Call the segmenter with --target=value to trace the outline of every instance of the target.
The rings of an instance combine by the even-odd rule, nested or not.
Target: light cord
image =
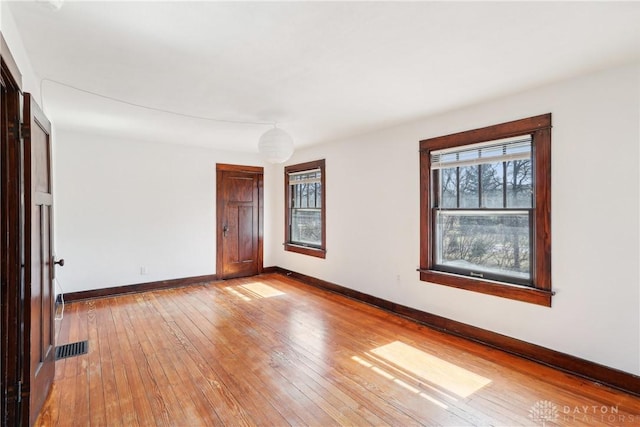
[[[62,320],[64,317],[65,304],[64,297],[64,291],[59,281],[56,276],[56,278],[54,278],[55,284],[59,290],[61,292],[60,293],[56,295],[56,299],[60,296],[61,305],[61,309],[59,315],[57,309],[55,315],[55,320]]]
[[[40,95],[42,108],[44,111],[44,82],[46,81],[75,90],[84,93],[112,101],[127,105],[152,111],[188,118],[213,122],[250,125],[271,126],[276,126],[277,122],[248,121],[225,119],[193,115],[170,110],[167,110],[150,106],[136,103],[95,92],[52,79],[48,78],[44,78],[40,80]]]

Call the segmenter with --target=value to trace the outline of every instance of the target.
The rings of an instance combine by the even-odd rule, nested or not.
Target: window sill
[[[284,247],[285,251],[289,251],[320,258],[325,259],[326,255],[326,250],[318,248],[314,248],[305,246],[288,243],[284,243]]]
[[[513,285],[473,278],[432,270],[419,269],[420,276],[420,280],[428,282],[467,290],[496,296],[520,301],[544,306],[551,307],[552,292],[540,289],[517,285]]]

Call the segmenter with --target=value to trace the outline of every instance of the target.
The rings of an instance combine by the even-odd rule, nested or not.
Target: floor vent
[[[86,354],[88,350],[88,341],[87,340],[78,342],[57,346],[56,347],[56,352],[55,356],[56,360]]]

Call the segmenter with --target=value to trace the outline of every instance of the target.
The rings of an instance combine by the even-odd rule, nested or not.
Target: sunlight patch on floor
[[[230,293],[241,299],[245,301],[251,301],[251,298],[248,297],[239,292],[235,289],[232,287],[226,287],[225,290]]]
[[[446,392],[439,388],[427,382],[426,380],[420,379],[417,376],[413,375],[406,371],[397,367],[381,358],[367,352],[363,353],[370,359],[376,363],[380,366],[383,366],[387,369],[398,374],[403,377],[419,385],[420,387],[427,388],[434,392],[439,394],[449,400],[454,401],[459,400],[451,394]]]
[[[277,289],[261,282],[252,282],[243,285],[233,286],[228,286],[223,288],[228,292],[245,301],[250,301],[253,299],[269,298],[286,294]]]
[[[466,398],[492,382],[490,379],[484,377],[404,343],[396,341],[389,344],[373,349],[372,353],[413,374],[423,379],[447,390],[461,397]]]
[[[316,356],[321,358],[325,357],[326,347],[325,336],[326,327],[324,318],[318,312],[311,310],[301,310],[295,309],[287,312],[288,320],[288,335],[290,340],[308,350],[313,352]]]
[[[240,287],[262,298],[268,298],[278,296],[286,294],[285,293],[273,287],[268,285],[261,282],[252,282],[244,285],[240,285]]]
[[[434,398],[423,392],[419,388],[414,387],[402,380],[396,377],[390,373],[376,366],[357,356],[353,356],[350,358],[363,366],[370,369],[374,372],[386,379],[391,381],[409,391],[412,392],[444,409],[448,409],[447,405],[439,400]]]

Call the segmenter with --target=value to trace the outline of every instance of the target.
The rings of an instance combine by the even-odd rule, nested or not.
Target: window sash
[[[289,185],[290,191],[289,209],[302,209],[309,208],[316,209],[314,208],[320,209],[322,206],[321,197],[322,187],[321,182],[312,182],[314,183],[306,184],[297,183]]]
[[[448,165],[442,168],[431,168],[432,179],[431,184],[432,203],[436,206],[442,208],[454,208],[473,209],[528,208],[533,207],[533,202],[535,185],[532,166],[532,159],[529,155],[520,160],[524,163],[516,165],[517,160],[511,160],[507,161],[503,159],[497,162],[489,161],[472,166]],[[446,171],[450,171],[447,177],[443,175]],[[516,184],[517,175],[521,177]],[[524,172],[526,176],[519,175]],[[524,165],[529,165],[528,170]],[[450,176],[453,172],[453,180]]]
[[[321,222],[322,208],[291,208],[290,210],[290,222],[289,226],[290,230],[290,243],[303,246],[315,248],[322,248],[322,226]],[[305,224],[305,212],[308,219],[312,219],[311,224]],[[319,223],[317,224],[313,223],[314,218]],[[298,230],[295,229],[297,225]]]
[[[433,269],[444,272],[459,274],[470,277],[533,287],[533,261],[532,256],[534,249],[533,222],[534,209],[466,209],[454,208],[444,209],[432,208],[432,221],[435,231],[432,242],[434,256]],[[486,248],[495,258],[503,257],[503,262],[509,255],[499,250],[507,243],[514,243],[514,238],[521,239],[526,236],[527,245],[518,246],[518,254],[514,246],[513,256],[518,255],[518,260],[513,262],[518,264],[522,261],[519,256],[521,251],[529,255],[525,260],[528,266],[526,271],[509,270],[498,265],[494,266],[470,262],[462,257],[457,260],[445,260],[444,247],[445,234],[442,229],[444,225],[440,218],[444,215],[449,217],[468,218],[478,218],[527,216],[527,232],[525,236],[506,233],[492,236],[489,232],[484,236],[497,237],[502,240],[494,243],[491,248]],[[466,242],[469,248],[477,241]],[[490,254],[489,259],[493,258]]]

